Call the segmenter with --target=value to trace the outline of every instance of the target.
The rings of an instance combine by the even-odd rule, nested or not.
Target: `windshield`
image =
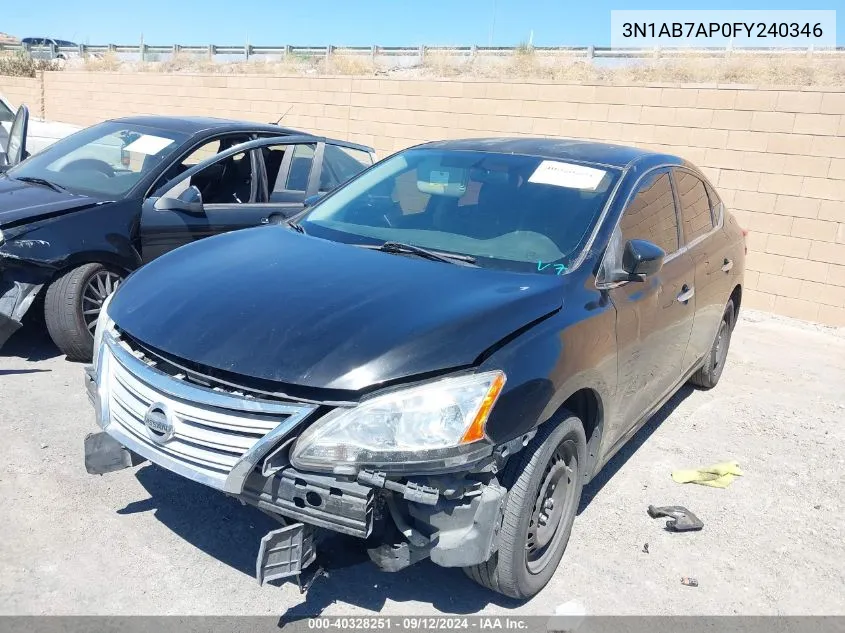
[[[36,179],[45,180],[72,192],[112,198],[124,196],[146,175],[159,164],[168,159],[187,139],[188,135],[160,129],[117,122],[106,122],[86,129],[58,141],[7,172],[8,176],[18,179]]]
[[[317,237],[357,244],[403,243],[438,251],[473,256],[478,265],[515,271],[564,274],[583,249],[619,175],[616,169],[531,156],[470,151],[455,151],[419,148],[402,152],[384,161],[337,191],[306,214],[300,223],[306,232]]]

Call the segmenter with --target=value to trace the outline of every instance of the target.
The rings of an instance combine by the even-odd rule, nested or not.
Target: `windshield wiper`
[[[305,233],[305,229],[299,224],[291,220],[287,220],[286,222],[287,226],[296,232],[304,234]]]
[[[16,177],[17,180],[34,184],[45,186],[52,189],[57,192],[63,192],[67,190],[65,188],[57,184],[42,178],[25,176]]]
[[[362,247],[389,253],[417,255],[416,256],[433,261],[456,264],[461,263],[467,265],[474,265],[477,259],[469,255],[458,254],[431,250],[409,244],[392,241],[387,241],[380,245],[361,245]]]

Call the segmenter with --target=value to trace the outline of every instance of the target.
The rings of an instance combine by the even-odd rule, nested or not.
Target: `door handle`
[[[728,272],[733,269],[733,261],[729,259],[725,258],[723,264],[721,268],[722,271],[727,273]]]
[[[685,284],[682,288],[682,292],[677,295],[677,300],[682,303],[686,303],[694,297],[695,291],[694,287],[691,287]]]

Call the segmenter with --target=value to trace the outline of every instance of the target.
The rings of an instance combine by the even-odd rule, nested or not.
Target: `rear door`
[[[373,154],[369,148],[337,140],[319,140],[312,143],[302,143],[291,146],[273,143],[262,147],[261,154],[265,177],[262,200],[268,203],[268,222],[279,221],[290,217],[303,210],[305,199],[316,194],[323,195],[343,184],[373,164]]]
[[[621,259],[621,251],[628,240],[637,239],[648,240],[663,249],[666,255],[662,270],[640,282],[627,282],[609,285],[608,292],[617,312],[618,380],[620,395],[620,427],[608,429],[610,446],[629,433],[679,381],[692,327],[695,307],[693,266],[681,243],[678,217],[668,168],[647,172],[641,179],[621,218],[609,248],[615,251],[605,256]]]
[[[688,369],[705,355],[712,345],[726,304],[732,290],[733,279],[732,272],[731,241],[723,230],[723,205],[713,190],[693,171],[681,167],[673,169],[673,177],[681,218],[682,233],[685,247],[695,269],[694,289],[695,293],[695,317],[689,344],[684,362],[684,369]]]

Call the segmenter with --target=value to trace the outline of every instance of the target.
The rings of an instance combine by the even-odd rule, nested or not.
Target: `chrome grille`
[[[156,463],[187,477],[216,488],[236,493],[241,492],[245,479],[259,461],[317,407],[311,404],[263,400],[234,395],[186,382],[160,371],[139,359],[131,349],[119,340],[108,339],[100,365],[100,398],[108,404],[103,412],[106,431],[127,447]],[[165,439],[145,423],[145,417],[153,404],[166,413],[174,431]]]

